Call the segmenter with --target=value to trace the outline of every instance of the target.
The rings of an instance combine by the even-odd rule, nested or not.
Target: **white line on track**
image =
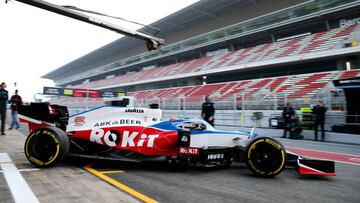
[[[3,173],[7,171],[17,171],[21,172],[32,171],[36,171],[40,169],[19,169],[15,170],[4,170],[6,171],[0,170],[0,173]]]
[[[0,153],[0,162],[8,162],[5,164],[0,164],[0,167],[3,173],[12,195],[16,203],[39,203],[39,201],[17,168],[14,164],[8,164],[13,161],[11,159],[7,153]]]

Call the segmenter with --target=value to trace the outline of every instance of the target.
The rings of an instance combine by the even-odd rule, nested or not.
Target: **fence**
[[[330,110],[342,111],[346,111],[346,104],[344,94],[342,90],[332,89],[325,89],[314,95],[301,97],[302,98],[290,98],[285,94],[280,95],[264,93],[259,93],[255,95],[249,96],[245,94],[235,94],[223,99],[221,95],[212,94],[212,99],[215,104],[215,109],[220,110],[282,110],[286,103],[290,102],[295,109],[299,109],[305,107],[310,107],[321,99]],[[147,107],[150,103],[155,103],[159,104],[160,108],[164,110],[200,110],[205,99],[205,95],[191,96],[185,96],[181,95],[176,97],[158,98],[144,99],[136,101],[135,105],[139,107]]]

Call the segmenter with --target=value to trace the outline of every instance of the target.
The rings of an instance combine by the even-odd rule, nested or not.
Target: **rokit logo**
[[[182,147],[180,147],[179,150],[179,154],[194,155],[199,155],[200,151],[198,148]]]
[[[125,112],[128,113],[144,113],[144,110],[143,109],[139,109],[133,108],[135,109],[125,109]]]
[[[160,136],[158,134],[150,135],[145,134],[143,133],[139,136],[139,132],[135,132],[125,131],[123,132],[122,137],[119,132],[112,130],[106,131],[106,132],[102,129],[93,129],[90,135],[90,141],[101,144],[103,144],[107,145],[111,147],[114,147],[121,143],[121,147],[141,147],[143,146],[145,141],[147,141],[146,147],[153,147],[155,139]]]

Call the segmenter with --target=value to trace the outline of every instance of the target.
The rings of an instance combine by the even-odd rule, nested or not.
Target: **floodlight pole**
[[[64,7],[49,3],[45,1],[39,0],[15,0],[35,7],[36,7],[52,12],[65,16],[81,21],[94,25],[110,30],[114,31],[121,34],[139,39],[146,41],[148,50],[153,50],[157,49],[164,44],[164,40],[153,36],[136,31],[124,28],[93,17],[85,15],[85,14],[78,12],[72,10]]]

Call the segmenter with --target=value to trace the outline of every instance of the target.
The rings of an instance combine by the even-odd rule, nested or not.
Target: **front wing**
[[[290,151],[287,151],[287,166],[290,166],[295,168],[300,175],[321,176],[336,176],[335,169],[335,161],[325,160],[311,159],[303,157],[297,154]]]

